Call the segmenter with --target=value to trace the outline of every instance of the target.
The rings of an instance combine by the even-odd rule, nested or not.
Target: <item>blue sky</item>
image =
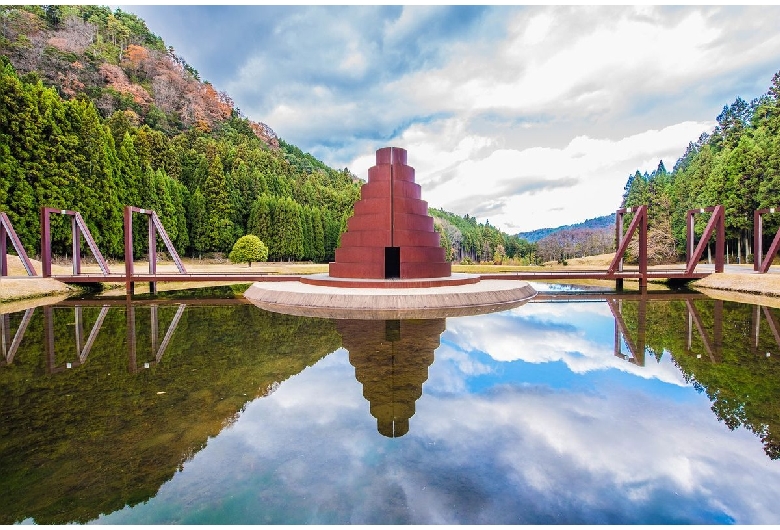
[[[540,303],[533,301],[508,311],[448,319],[431,364],[412,369],[422,387],[422,394],[392,410],[411,412],[408,434],[392,439],[379,435],[375,416],[383,396],[363,363],[342,347],[284,381],[269,395],[249,401],[232,423],[183,463],[179,471],[149,500],[96,519],[97,524],[500,524],[771,524],[779,519],[775,493],[780,485],[780,463],[765,456],[760,438],[743,428],[731,430],[712,413],[710,398],[687,383],[667,352],[658,361],[652,356],[644,366],[637,366],[613,355],[614,319],[605,302]]]
[[[365,180],[376,149],[386,146],[404,147],[429,206],[478,217],[511,233],[566,224],[610,213],[619,207],[625,181],[636,169],[652,171],[661,159],[670,170],[689,143],[714,127],[717,114],[738,96],[748,100],[767,92],[772,75],[780,70],[780,9],[776,6],[451,6],[382,6],[136,5],[120,7],[145,19],[147,25],[215,87],[228,93],[247,118],[268,124],[280,137],[336,168],[347,167]]]

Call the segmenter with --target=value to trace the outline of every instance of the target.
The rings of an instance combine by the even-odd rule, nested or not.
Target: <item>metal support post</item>
[[[153,215],[148,215],[148,240],[149,250],[148,254],[149,264],[149,273],[155,276],[156,272],[157,253],[156,248],[157,234],[153,217]],[[153,281],[149,283],[149,289],[151,294],[157,294],[157,282]]]
[[[51,277],[51,235],[49,213],[51,209],[44,206],[40,211],[41,237],[41,250],[42,272],[43,277]]]
[[[126,294],[130,296],[134,295],[134,283],[132,279],[134,273],[133,254],[133,238],[132,234],[133,230],[132,223],[132,210],[130,206],[125,206],[124,211],[124,253],[125,267],[126,289]]]

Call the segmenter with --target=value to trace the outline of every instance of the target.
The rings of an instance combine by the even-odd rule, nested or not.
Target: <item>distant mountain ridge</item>
[[[610,228],[615,226],[615,213],[590,219],[577,224],[565,225],[553,228],[542,228],[527,232],[519,232],[517,236],[530,242],[534,243],[546,237],[559,232],[571,230],[586,229],[597,229]]]

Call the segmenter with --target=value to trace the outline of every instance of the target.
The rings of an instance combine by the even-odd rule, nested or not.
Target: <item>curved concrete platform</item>
[[[514,280],[484,280],[474,283],[428,287],[390,288],[386,287],[370,288],[343,287],[316,285],[300,282],[284,282],[274,283],[256,282],[244,293],[245,297],[262,309],[291,315],[341,319],[423,319],[473,315],[499,311],[519,306],[535,296],[536,292],[527,282]]]

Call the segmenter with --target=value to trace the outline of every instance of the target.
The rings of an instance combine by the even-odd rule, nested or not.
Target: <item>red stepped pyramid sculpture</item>
[[[428,213],[427,201],[421,200],[421,187],[414,182],[415,169],[407,165],[407,153],[405,149],[394,147],[386,147],[376,151],[376,165],[368,169],[368,183],[361,187],[361,198],[354,206],[354,215],[348,220],[347,231],[341,236],[341,246],[336,250],[335,259],[329,266],[329,276],[337,278],[381,279],[443,278],[451,276],[451,264],[445,260],[445,250],[440,247],[440,236],[434,229],[434,220]]]

